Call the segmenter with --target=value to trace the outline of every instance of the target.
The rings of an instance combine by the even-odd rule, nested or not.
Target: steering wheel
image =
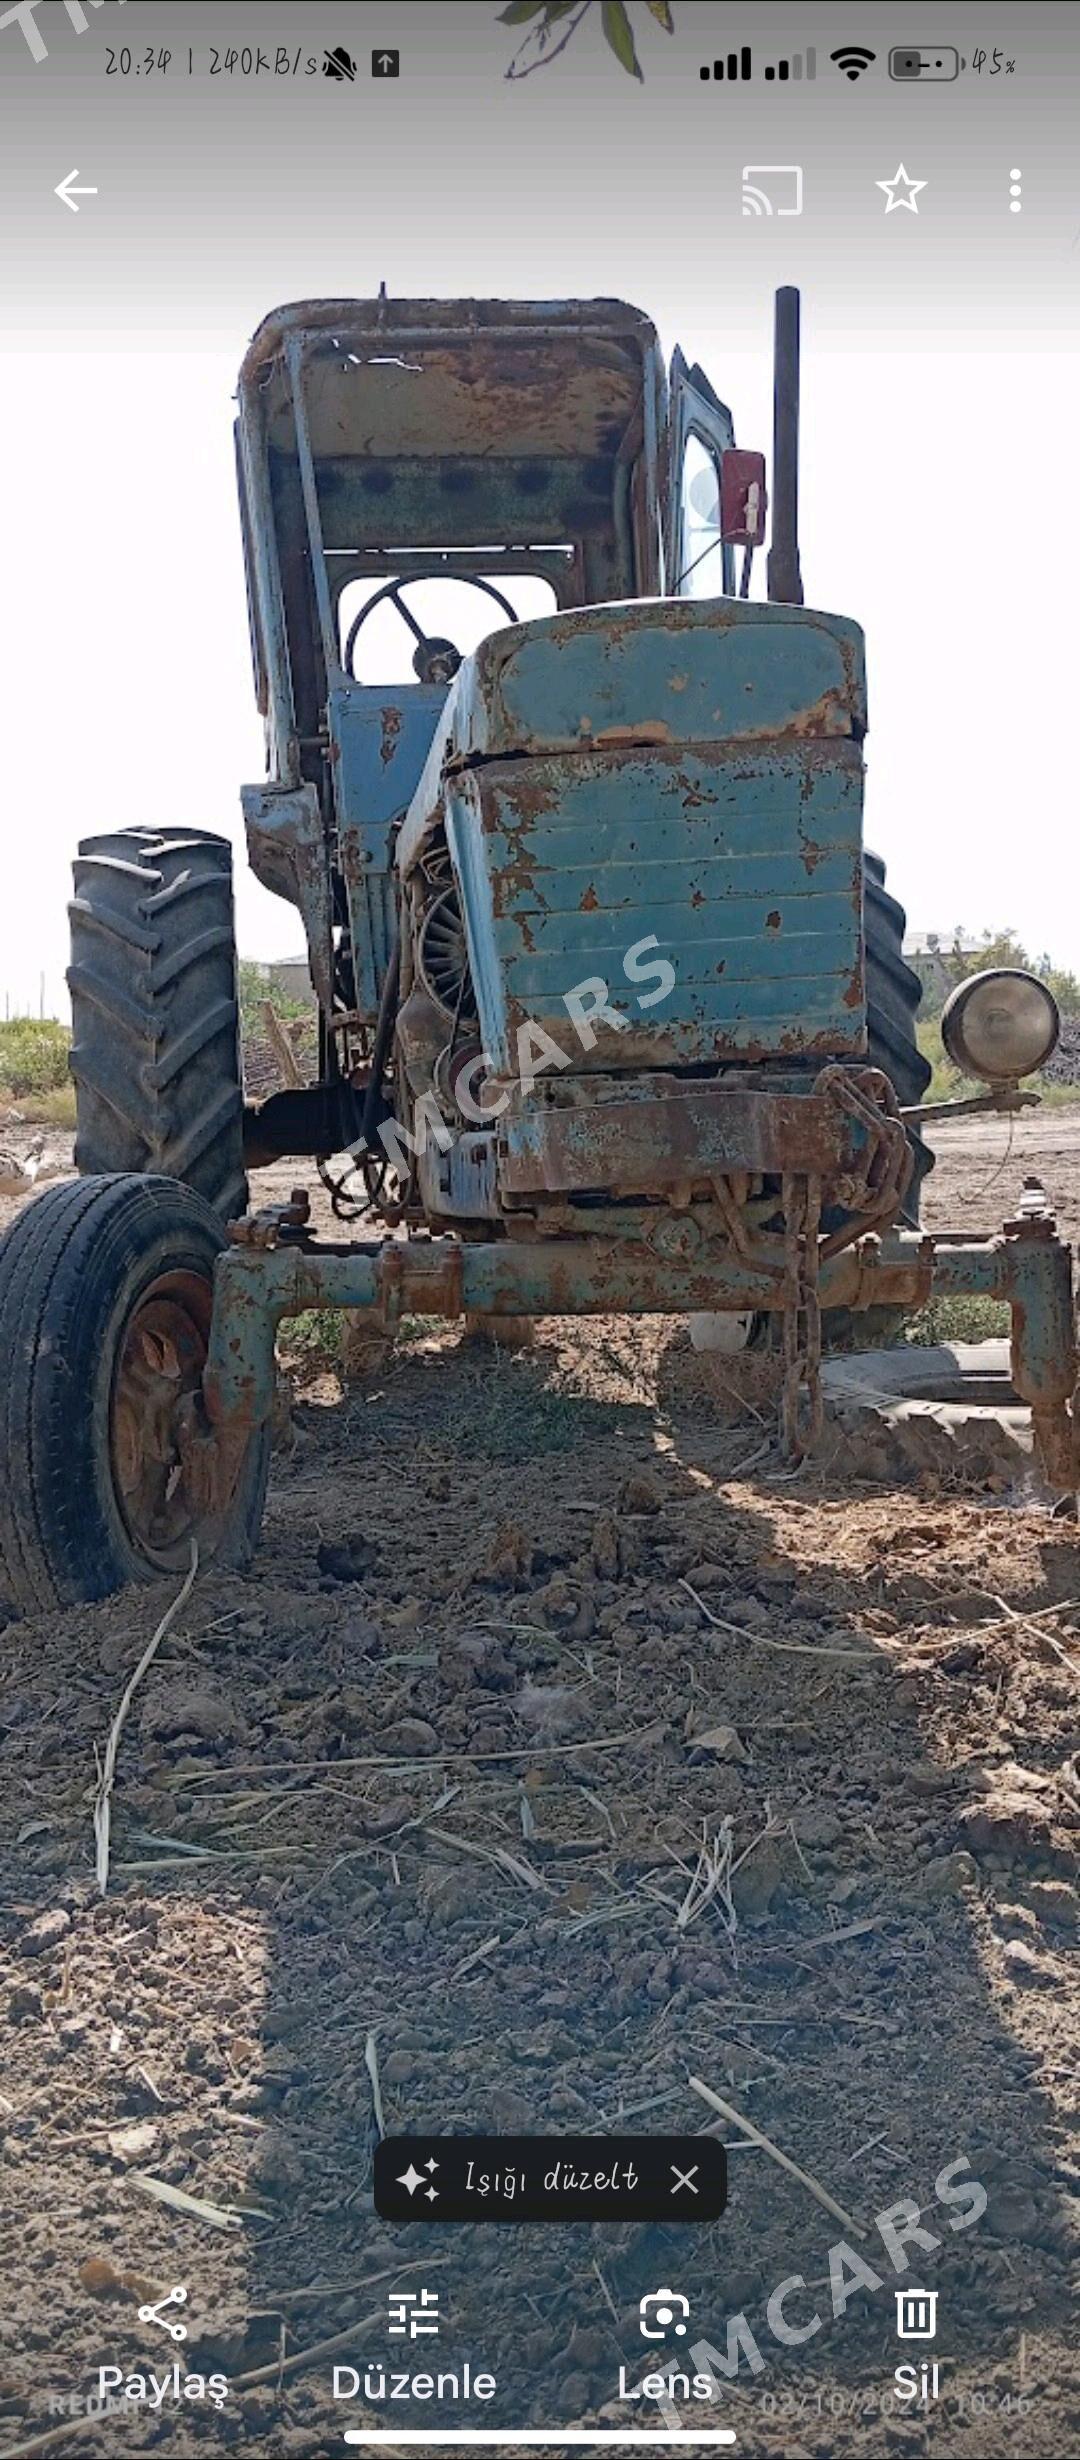
[[[390,581],[374,593],[351,624],[345,644],[343,663],[346,674],[359,682],[354,663],[354,649],[360,632],[378,605],[385,600],[390,602],[418,644],[413,653],[413,671],[422,683],[450,683],[462,663],[462,654],[451,640],[425,634],[404,602],[401,591],[423,580],[444,577],[440,574],[418,574],[403,580]],[[512,624],[520,620],[511,604],[492,584],[474,575],[448,573],[447,579],[482,592],[495,601]]]

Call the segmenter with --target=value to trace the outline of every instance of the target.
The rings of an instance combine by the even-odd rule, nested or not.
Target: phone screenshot
[[[1080,1907],[1080,896],[1068,714],[1076,699],[1080,9],[1069,5],[731,6],[684,0],[0,0],[0,712],[0,2460],[657,2448],[781,2460],[1064,2460],[1079,2449]]]

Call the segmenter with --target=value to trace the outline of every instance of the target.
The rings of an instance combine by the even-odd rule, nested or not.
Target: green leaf
[[[522,24],[542,13],[546,0],[510,0],[510,4],[498,14],[498,22],[514,25]]]
[[[602,21],[605,38],[622,66],[639,81],[643,81],[627,10],[623,0],[603,0]]]
[[[550,26],[566,15],[578,4],[578,0],[547,0],[545,24]]]
[[[651,16],[669,33],[674,33],[673,15],[670,0],[645,0]]]

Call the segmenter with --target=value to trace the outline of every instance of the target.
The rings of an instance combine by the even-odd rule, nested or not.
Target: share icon
[[[176,2286],[156,2304],[148,2304],[138,2307],[138,2318],[141,2323],[157,2323],[176,2343],[183,2342],[187,2337],[187,2325],[180,2321],[172,2322],[167,2319],[163,2310],[171,2306],[181,2306],[187,2303],[187,2291],[185,2286]]]

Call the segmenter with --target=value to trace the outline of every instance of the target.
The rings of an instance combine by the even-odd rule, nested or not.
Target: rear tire
[[[70,916],[72,960],[68,975],[73,1021],[71,1068],[76,1087],[76,1169],[85,1176],[125,1172],[165,1174],[199,1194],[224,1221],[246,1210],[247,1186],[243,1161],[243,1106],[231,850],[227,840],[201,832],[139,829],[88,838],[80,844]]]
[[[917,1044],[916,1024],[923,986],[902,955],[906,924],[905,910],[885,887],[885,865],[877,855],[865,850],[863,860],[865,958],[869,1064],[885,1071],[903,1107],[920,1102],[933,1072]],[[822,1320],[823,1341],[828,1350],[851,1350],[887,1346],[901,1339],[909,1316],[903,1308],[881,1306],[863,1310],[826,1310]],[[899,1218],[906,1227],[918,1228],[922,1182],[934,1163],[934,1155],[916,1129],[909,1126],[906,1131],[914,1165]]]
[[[208,1328],[214,1261],[224,1244],[221,1225],[206,1204],[173,1181],[127,1174],[56,1185],[26,1207],[0,1245],[0,1352],[6,1367],[0,1402],[0,1594],[28,1615],[106,1596],[127,1583],[174,1577],[188,1566],[193,1534],[202,1560],[241,1569],[250,1560],[262,1520],[269,1456],[269,1430],[252,1437],[227,1511],[211,1527],[190,1511],[171,1434],[176,1399],[196,1387]]]
[[[904,909],[885,887],[885,865],[879,857],[867,851],[864,855],[864,927],[870,1064],[880,1068],[889,1076],[902,1106],[919,1104],[931,1079],[932,1069],[917,1045],[916,1022],[921,999],[921,983],[902,955],[906,924]],[[934,1156],[916,1129],[908,1128],[908,1140],[914,1156],[914,1168],[900,1219],[917,1228],[922,1180],[933,1166]]]

